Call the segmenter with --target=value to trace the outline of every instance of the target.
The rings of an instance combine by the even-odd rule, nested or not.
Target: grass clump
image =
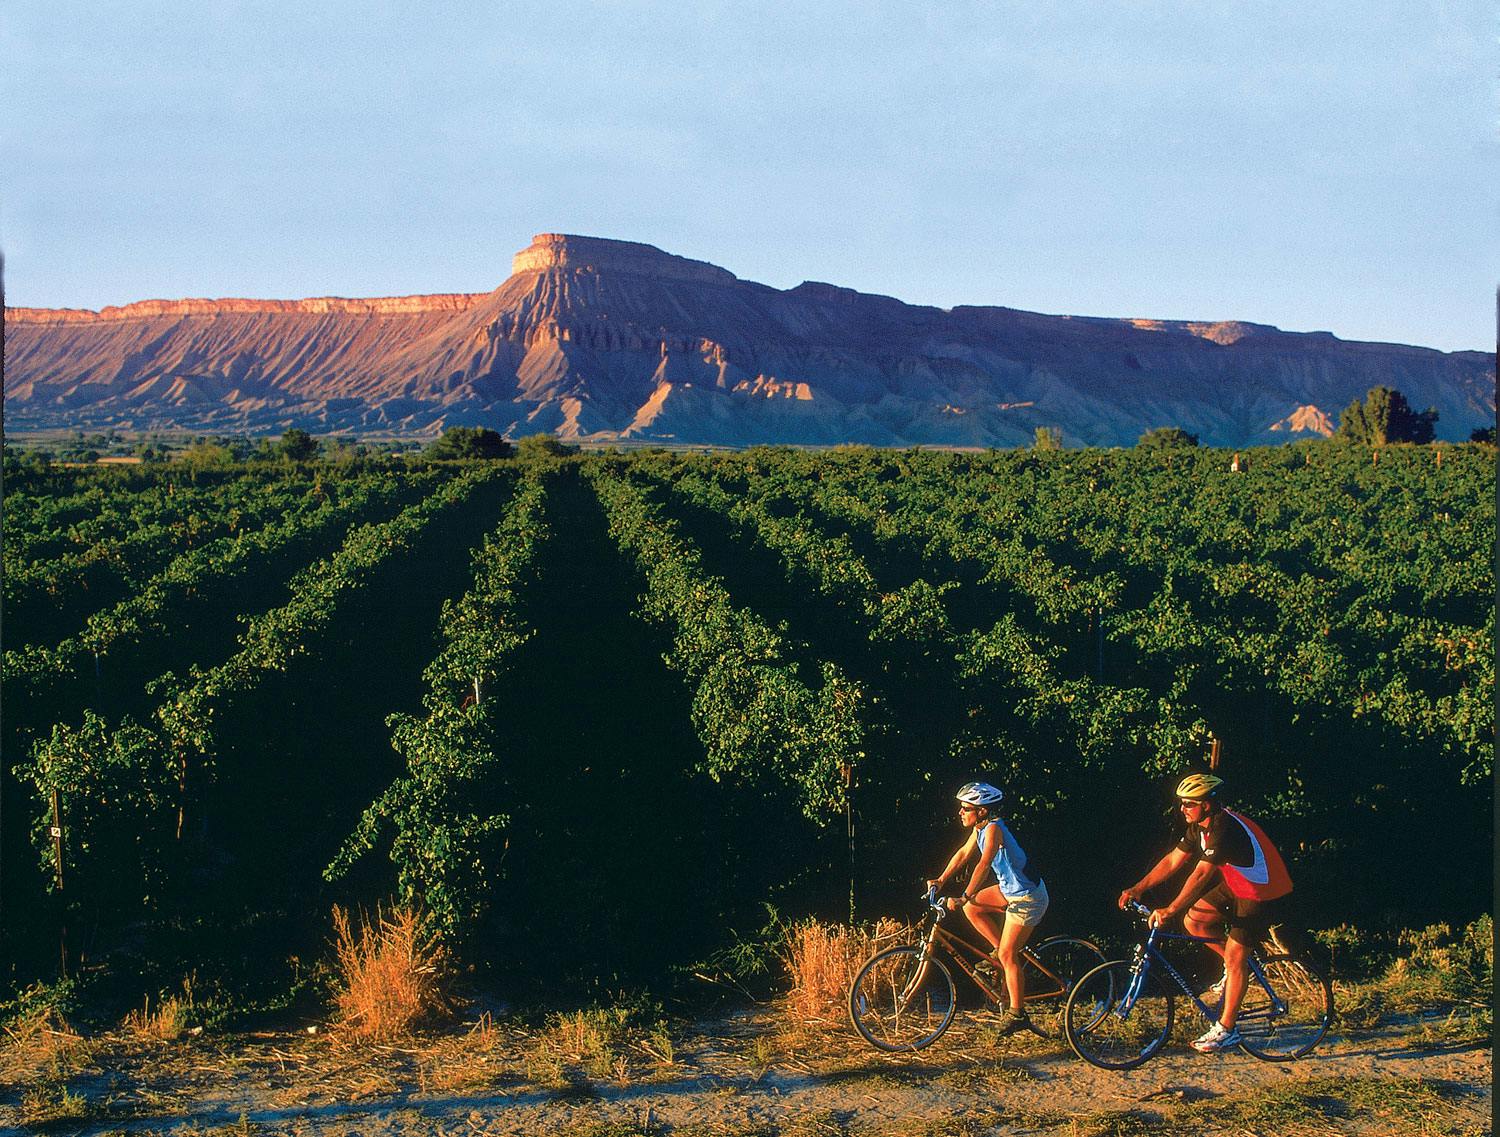
[[[65,1085],[46,1080],[30,1088],[23,1094],[20,1104],[21,1121],[28,1126],[49,1126],[68,1121],[77,1121],[89,1118],[92,1113],[88,1100],[80,1094],[74,1093]]]
[[[1156,1115],[1137,1110],[1106,1111],[1083,1118],[1072,1119],[1066,1132],[1067,1137],[1149,1137],[1170,1132]]]
[[[73,1028],[65,1014],[71,992],[65,984],[51,987],[36,984],[2,1009],[7,1013],[0,1030],[0,1082],[38,1085],[49,1079],[54,1082],[88,1065],[95,1054],[93,1044]]]
[[[122,1022],[122,1029],[126,1034],[140,1041],[172,1042],[178,1039],[188,1032],[194,1012],[191,984],[184,983],[182,994],[164,996],[158,999],[154,1011],[148,994],[141,1009],[131,1011]]]
[[[443,983],[447,959],[441,947],[427,931],[419,914],[413,908],[398,906],[385,913],[378,908],[374,920],[362,919],[356,929],[345,910],[335,905],[333,913],[338,981],[337,1003],[338,1021],[350,1037],[362,1041],[383,1041],[405,1037],[418,1026],[450,1011]]]
[[[1348,1027],[1369,1028],[1390,1020],[1447,1010],[1446,1024],[1438,1033],[1449,1037],[1475,1040],[1490,1035],[1492,1021],[1493,951],[1493,924],[1491,916],[1484,916],[1456,933],[1448,924],[1433,925],[1419,931],[1402,931],[1397,938],[1397,955],[1369,982],[1338,985],[1337,1005],[1340,1018]],[[1343,929],[1319,935],[1326,942]]]
[[[1455,935],[1448,924],[1438,924],[1418,932],[1403,932],[1398,940],[1408,954],[1394,962],[1389,973],[1392,979],[1415,986],[1431,999],[1486,1005],[1491,997],[1493,978],[1493,920],[1485,915]]]
[[[783,954],[785,966],[792,983],[786,1004],[789,1015],[798,1022],[825,1021],[831,1016],[839,1017],[855,973],[876,951],[889,946],[909,930],[897,921],[883,918],[871,927],[823,923],[815,919],[801,921],[786,927]]]
[[[1418,1078],[1319,1077],[1271,1085],[1238,1097],[1216,1099],[1187,1107],[1172,1118],[1174,1126],[1195,1123],[1248,1132],[1273,1132],[1290,1136],[1327,1133],[1329,1118],[1368,1123],[1393,1136],[1405,1134],[1418,1135],[1454,1132],[1453,1124],[1462,1124],[1450,1102],[1428,1082]]]
[[[658,1068],[672,1066],[676,1061],[676,1047],[658,1005],[647,1000],[625,1000],[609,1006],[595,1006],[568,1012],[553,1013],[534,1037],[524,1060],[528,1075],[539,1084],[578,1091],[590,1080],[629,1084],[639,1073],[634,1055]]]

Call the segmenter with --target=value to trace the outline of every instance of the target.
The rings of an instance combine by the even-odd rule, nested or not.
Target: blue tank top
[[[981,856],[989,863],[996,877],[1000,892],[1008,898],[1029,894],[1037,888],[1039,881],[1028,872],[1028,858],[1002,820],[994,819],[980,829],[978,839]]]

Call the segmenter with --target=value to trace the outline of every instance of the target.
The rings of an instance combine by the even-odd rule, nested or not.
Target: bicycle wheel
[[[852,983],[849,996],[849,1010],[853,1026],[868,1043],[884,1051],[915,1051],[931,1045],[951,1024],[957,1007],[955,983],[948,969],[936,959],[924,959],[921,947],[900,945],[878,953],[863,966]]]
[[[1305,1055],[1322,1040],[1330,1028],[1333,1012],[1332,990],[1328,980],[1315,966],[1300,958],[1288,955],[1272,955],[1260,961],[1270,992],[1251,972],[1236,1023],[1242,1037],[1241,1048],[1257,1058],[1268,1061],[1288,1061]]]
[[[1063,1019],[1064,1035],[1075,1054],[1094,1065],[1106,1069],[1125,1070],[1141,1065],[1158,1052],[1170,1035],[1173,1019],[1172,994],[1151,971],[1138,972],[1134,963],[1118,959],[1094,968],[1075,983],[1066,1003]]]
[[[1104,955],[1094,944],[1078,938],[1057,936],[1023,949],[1023,977],[1025,985],[1025,1009],[1034,1028],[1046,1037],[1055,1038],[1062,1036],[1064,1012],[1068,995],[1077,981],[1085,974],[1106,962]]]

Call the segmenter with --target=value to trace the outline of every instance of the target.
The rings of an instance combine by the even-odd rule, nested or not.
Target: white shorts
[[[1006,923],[1015,922],[1025,927],[1031,928],[1039,924],[1050,904],[1050,898],[1043,880],[1032,892],[1006,897],[1007,905],[1005,911]]]

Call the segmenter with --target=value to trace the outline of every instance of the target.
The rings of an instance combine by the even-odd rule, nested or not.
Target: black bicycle
[[[973,982],[986,1001],[1003,1009],[1007,999],[1004,979],[991,955],[940,926],[949,912],[933,887],[925,894],[929,911],[915,943],[896,946],[877,953],[861,967],[851,986],[848,1003],[851,1020],[858,1033],[875,1048],[891,1052],[920,1050],[934,1043],[951,1025],[958,1007],[954,976],[939,956],[945,955]],[[1090,941],[1059,935],[1020,949],[1026,991],[1025,1007],[1035,1032],[1052,1038],[1061,1033],[1064,1003],[1075,979],[1104,961],[1104,954]]]
[[[1216,1022],[1219,1010],[1199,997],[1157,946],[1161,940],[1220,942],[1209,938],[1169,932],[1151,927],[1131,959],[1107,962],[1079,978],[1068,997],[1063,1016],[1064,1033],[1071,1048],[1080,1057],[1100,1068],[1121,1070],[1135,1068],[1159,1053],[1172,1032],[1175,994],[1166,980],[1170,978],[1208,1023]],[[1260,1060],[1287,1061],[1306,1055],[1326,1036],[1334,1016],[1332,986],[1320,970],[1303,956],[1276,950],[1271,954],[1250,954],[1246,989],[1236,1022],[1242,1049]],[[1151,914],[1146,906],[1131,900],[1129,908],[1144,919]]]

